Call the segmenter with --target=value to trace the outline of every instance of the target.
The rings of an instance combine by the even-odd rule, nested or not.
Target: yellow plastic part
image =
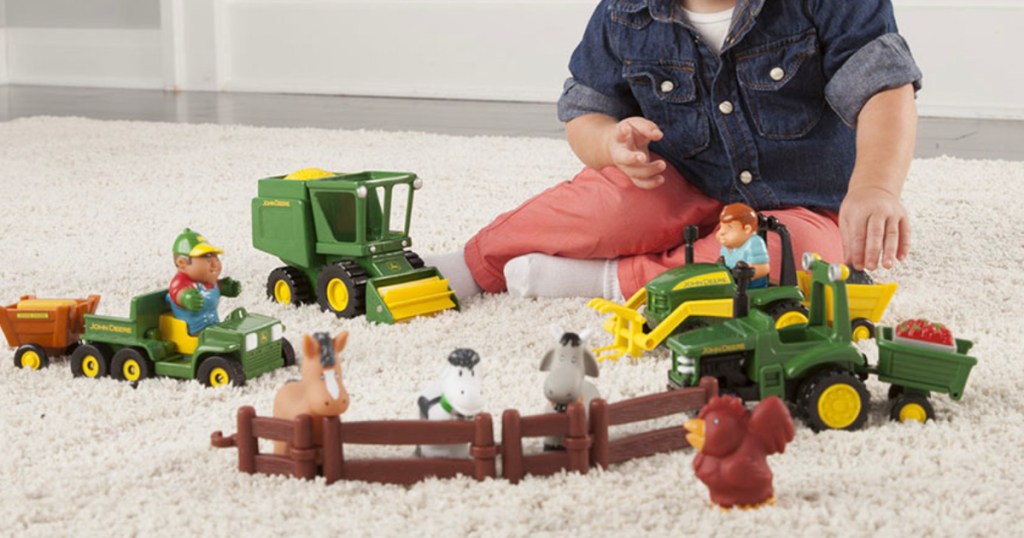
[[[453,308],[456,306],[452,299],[453,291],[449,289],[448,280],[435,276],[427,278],[394,285],[381,287],[377,290],[385,306],[391,313],[395,322],[421,315],[433,313]]]
[[[277,303],[284,305],[290,305],[292,300],[292,295],[290,286],[283,280],[278,280],[274,286],[274,298]]]
[[[305,181],[321,179],[338,175],[337,173],[324,170],[320,168],[304,168],[306,169],[301,169],[285,176],[284,179],[289,180],[294,180]]]
[[[818,414],[824,424],[830,428],[837,429],[842,429],[853,423],[859,415],[863,403],[857,390],[851,385],[844,383],[838,383],[826,389],[819,398],[817,406]]]
[[[900,422],[905,422],[909,420],[914,420],[923,423],[927,421],[927,412],[922,405],[915,403],[909,403],[902,407],[899,412],[899,418]]]
[[[326,298],[332,309],[337,312],[341,312],[348,307],[350,298],[345,282],[338,278],[334,278],[329,281],[326,290]]]
[[[646,289],[641,289],[622,306],[602,298],[592,299],[587,305],[602,314],[613,314],[605,323],[603,328],[613,335],[613,341],[611,345],[593,349],[598,361],[617,360],[627,354],[637,358],[641,357],[644,351],[650,351],[656,347],[677,328],[691,316],[700,316],[726,318],[731,317],[733,312],[733,299],[722,299],[691,301],[682,304],[647,334],[642,331],[646,319],[637,309],[646,302]]]
[[[196,349],[198,345],[198,337],[189,335],[187,325],[184,321],[179,319],[168,313],[160,316],[159,321],[159,329],[160,339],[172,342],[177,347],[178,353],[185,354],[192,354]]]
[[[35,370],[39,370],[41,366],[41,357],[35,351],[29,350],[21,355],[20,360],[21,367]]]
[[[871,332],[869,328],[864,326],[859,326],[853,330],[852,337],[853,341],[856,342],[868,339]]]
[[[86,355],[82,361],[82,371],[85,376],[91,378],[96,378],[99,373],[99,359],[93,355]]]
[[[69,299],[27,299],[18,302],[17,309],[48,310],[54,309],[60,306],[65,306],[72,307],[77,304],[75,300]]]
[[[138,362],[134,359],[129,359],[124,362],[122,369],[122,373],[125,380],[130,381],[138,381],[141,376],[141,368]]]
[[[776,330],[780,330],[789,327],[800,325],[805,325],[809,323],[808,317],[801,312],[796,311],[792,311],[784,314],[777,319],[775,325]]]
[[[860,318],[868,319],[874,323],[879,322],[899,286],[895,283],[855,284],[846,283],[851,321]],[[798,284],[806,300],[803,304],[809,307],[811,282],[811,277],[809,273],[802,271],[797,272]],[[833,293],[831,287],[825,287],[827,320],[830,324],[833,319]]]
[[[211,370],[209,374],[209,383],[211,387],[219,387],[227,385],[230,380],[228,373],[223,367],[219,367]]]

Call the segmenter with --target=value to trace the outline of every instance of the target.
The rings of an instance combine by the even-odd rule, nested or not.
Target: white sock
[[[449,286],[460,300],[464,300],[472,296],[477,295],[483,292],[482,288],[476,283],[465,261],[463,250],[437,255],[423,255],[422,257],[426,265],[436,267],[444,278],[448,278]]]
[[[596,259],[584,260],[553,256],[537,253],[532,253],[509,260],[505,267],[504,273],[509,294],[521,297],[583,297],[588,298],[599,297],[619,301],[623,300],[617,277],[617,259]]]

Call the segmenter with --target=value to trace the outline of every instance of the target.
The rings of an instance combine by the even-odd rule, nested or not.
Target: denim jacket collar
[[[673,22],[681,24],[692,30],[694,30],[684,15],[679,0],[622,0],[616,3],[615,9],[629,13],[636,13],[646,9],[653,20],[661,22]],[[727,49],[738,42],[750,31],[757,16],[763,7],[765,0],[737,0],[732,20],[730,31],[723,46],[723,50]]]

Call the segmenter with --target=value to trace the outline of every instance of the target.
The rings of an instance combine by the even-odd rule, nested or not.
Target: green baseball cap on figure
[[[194,257],[203,256],[210,253],[223,254],[223,250],[208,243],[204,237],[198,233],[187,228],[175,239],[173,250],[175,255]]]

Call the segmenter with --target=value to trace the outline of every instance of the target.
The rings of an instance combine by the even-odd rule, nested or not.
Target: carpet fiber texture
[[[939,159],[915,161],[904,197],[914,225],[913,252],[904,264],[875,278],[901,284],[883,322],[923,317],[947,323],[958,336],[974,340],[978,361],[961,402],[935,395],[936,420],[923,425],[889,422],[885,386],[871,378],[870,420],[862,431],[813,433],[801,424],[784,454],[770,457],[778,504],[761,510],[723,512],[709,507],[707,490],[692,474],[693,450],[655,456],[588,473],[526,479],[514,486],[502,480],[431,479],[409,487],[350,482],[336,484],[238,473],[236,451],[210,448],[211,431],[234,432],[237,407],[252,404],[262,416],[270,413],[276,388],[298,374],[294,367],[263,376],[240,388],[212,389],[173,379],[146,380],[135,387],[112,380],[74,379],[64,357],[40,372],[16,369],[6,346],[0,353],[0,534],[24,535],[479,536],[576,535],[580,536],[695,535],[991,536],[1024,534],[1024,369],[1022,365],[1024,302],[1024,220],[1018,204],[1024,197],[1024,163]],[[131,296],[166,286],[173,274],[170,243],[188,225],[225,250],[225,274],[243,282],[243,294],[221,302],[222,314],[238,305],[282,319],[294,343],[304,331],[352,331],[341,361],[353,402],[345,420],[415,418],[418,389],[436,376],[450,350],[468,346],[480,352],[487,408],[496,418],[509,407],[531,415],[544,407],[539,359],[551,344],[550,325],[579,330],[601,324],[584,299],[526,300],[493,294],[466,301],[463,311],[393,326],[370,325],[364,319],[338,320],[312,307],[285,309],[265,300],[265,279],[278,260],[251,247],[249,211],[258,178],[312,166],[344,170],[412,170],[426,181],[417,197],[411,231],[417,252],[450,252],[500,212],[576,172],[579,166],[564,141],[514,138],[467,138],[414,133],[352,132],[33,118],[0,123],[0,253],[0,301],[9,304],[25,293],[54,298],[103,294],[99,313],[127,317]],[[663,349],[637,362],[603,363],[597,385],[610,402],[663,390],[670,359]],[[409,454],[409,447],[348,449],[347,457]]]

